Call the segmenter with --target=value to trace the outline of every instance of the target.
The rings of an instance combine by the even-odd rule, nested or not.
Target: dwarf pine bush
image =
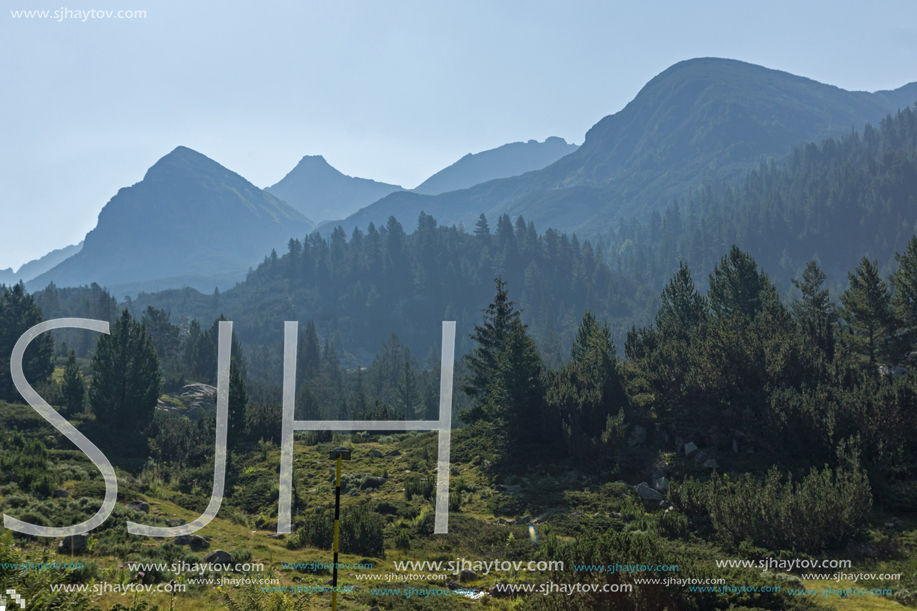
[[[708,513],[717,532],[724,540],[736,546],[747,539],[756,545],[772,549],[794,549],[814,552],[844,545],[864,522],[872,506],[872,494],[867,476],[854,462],[846,467],[819,471],[813,468],[803,480],[797,483],[790,477],[785,479],[775,467],[760,481],[747,474],[737,480],[715,474],[706,485],[690,480],[671,488],[670,496],[674,504],[688,516],[697,517]]]

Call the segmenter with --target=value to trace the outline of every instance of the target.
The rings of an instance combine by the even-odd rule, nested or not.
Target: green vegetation
[[[75,291],[49,287],[34,299],[21,288],[2,289],[0,316],[3,344],[41,319],[45,304],[59,315],[96,314],[113,323],[110,336],[50,335],[30,355],[30,382],[112,459],[119,480],[119,506],[83,549],[58,552],[84,561],[83,569],[53,573],[55,580],[86,584],[118,580],[160,584],[184,578],[170,567],[124,576],[125,562],[197,562],[216,549],[265,566],[248,574],[290,585],[324,585],[326,572],[292,568],[288,563],[329,562],[333,533],[333,447],[346,446],[354,452],[342,479],[341,547],[346,563],[370,562],[387,587],[443,588],[452,579],[488,591],[499,583],[629,585],[633,593],[553,593],[472,601],[461,596],[410,599],[376,592],[369,581],[341,598],[348,611],[379,605],[388,611],[432,608],[703,610],[843,608],[838,600],[791,596],[785,588],[828,584],[797,569],[783,576],[753,568],[721,568],[716,561],[808,558],[854,562],[844,573],[902,574],[901,580],[871,579],[867,587],[893,588],[899,601],[913,604],[917,539],[917,382],[912,363],[917,346],[917,237],[910,228],[898,254],[883,254],[899,267],[885,271],[873,251],[857,254],[844,289],[833,291],[822,263],[793,258],[792,292],[780,293],[787,264],[773,277],[742,247],[723,248],[704,268],[672,256],[671,277],[646,312],[622,296],[640,288],[609,271],[591,245],[502,216],[493,235],[483,214],[473,234],[438,226],[425,214],[410,237],[393,220],[382,230],[292,242],[287,255],[270,257],[235,290],[200,301],[191,293],[160,294],[161,304],[190,295],[183,311],[201,310],[201,318],[172,317],[143,296],[123,310],[98,286]],[[295,414],[298,419],[420,419],[438,415],[440,361],[435,349],[421,361],[416,350],[438,346],[439,321],[463,311],[468,334],[456,368],[448,535],[434,535],[437,433],[297,433],[295,437],[292,534],[276,537],[282,359],[278,321],[312,312],[300,332]],[[12,396],[0,403],[0,510],[41,526],[83,521],[98,509],[106,487],[95,467],[39,415]],[[217,333],[224,306],[235,322],[229,388],[230,459],[221,511],[196,542],[135,537],[126,532],[126,520],[158,525],[196,518],[208,503],[213,478]],[[913,114],[902,113],[873,133],[807,151],[809,172],[794,176],[795,160],[772,174],[758,195],[793,194],[817,173],[819,159],[839,177],[837,158],[859,163],[911,160],[895,142],[909,142]],[[151,597],[151,608],[323,608],[328,598],[316,593],[292,595],[195,584],[180,598]],[[472,560],[564,561],[564,569],[447,576],[420,584],[393,570],[395,560],[448,561],[460,557]],[[783,590],[737,593],[694,591],[677,584],[643,583],[644,578],[675,577],[655,571],[597,570],[596,564],[679,564],[678,579],[725,579],[728,586],[781,586]],[[42,558],[57,542],[2,534],[0,553],[9,558]],[[58,601],[38,598],[37,608],[118,608],[116,598],[85,600],[62,595]],[[3,570],[1,587],[42,587],[41,578]],[[466,314],[495,275],[480,316]],[[622,353],[614,342],[630,321]],[[382,330],[404,329],[409,342]],[[710,272],[697,284],[692,269]]]
[[[683,262],[693,269],[710,269],[732,243],[738,243],[769,271],[780,286],[789,289],[791,280],[798,279],[810,260],[817,260],[828,276],[835,294],[842,292],[847,273],[867,254],[884,276],[898,267],[894,253],[905,253],[901,270],[913,264],[914,251],[906,250],[917,220],[917,109],[909,99],[901,111],[880,121],[878,128],[867,124],[861,133],[854,132],[797,148],[787,158],[773,157],[749,173],[741,185],[733,187],[711,182],[642,222],[621,218],[614,229],[602,235],[606,250],[599,257],[615,262],[614,269],[623,275],[660,289]],[[913,302],[913,291],[903,290],[897,299],[899,309]]]
[[[161,392],[161,378],[158,359],[151,339],[147,334],[144,326],[133,320],[128,311],[124,310],[121,316],[112,329],[110,335],[102,335],[98,342],[93,361],[93,376],[89,397],[92,411],[103,424],[118,429],[142,430],[152,420],[156,404]]]

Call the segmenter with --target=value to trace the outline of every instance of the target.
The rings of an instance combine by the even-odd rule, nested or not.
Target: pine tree
[[[363,381],[363,368],[358,366],[356,374],[356,378],[353,403],[353,414],[361,414],[367,411],[368,407],[368,403]]]
[[[419,393],[415,375],[409,363],[405,362],[400,376],[398,382],[397,394],[398,402],[397,407],[404,413],[406,418],[413,419],[419,416],[418,412],[420,407],[419,402]]]
[[[822,288],[827,277],[815,261],[810,261],[802,274],[802,280],[792,279],[792,284],[802,292],[802,298],[791,305],[793,314],[810,344],[819,348],[829,359],[833,357],[835,344],[834,328],[837,321],[837,313],[830,299],[828,290]]]
[[[848,273],[849,287],[841,296],[842,308],[842,317],[853,332],[855,344],[861,354],[865,356],[870,364],[874,364],[876,360],[887,353],[887,342],[892,337],[894,322],[888,285],[879,275],[877,263],[864,256],[854,273]]]
[[[171,324],[169,312],[149,306],[142,316],[142,321],[154,344],[161,363],[171,362],[177,355],[180,343],[180,330],[178,326]]]
[[[524,325],[517,320],[511,326],[498,359],[493,379],[488,387],[482,410],[485,419],[496,424],[496,429],[505,457],[527,455],[535,447],[544,443],[550,433],[545,412],[545,390],[543,380],[543,367],[535,343],[527,333]]]
[[[664,333],[675,334],[687,334],[705,319],[707,305],[705,300],[696,289],[687,264],[680,263],[679,270],[663,290],[661,297],[661,303],[655,319],[657,330]]]
[[[111,329],[111,334],[100,336],[92,366],[93,375],[90,390],[90,406],[98,421],[104,425],[120,429],[142,430],[152,419],[160,394],[161,381],[158,358],[152,341],[142,324],[133,320],[128,311],[124,310]]]
[[[486,218],[484,214],[480,214],[480,215],[475,227],[474,235],[480,239],[485,240],[490,237],[490,228]]]
[[[304,333],[300,333],[297,354],[297,384],[301,385],[307,382],[316,376],[321,371],[321,355],[318,337],[314,323],[311,319],[307,324],[306,329]]]
[[[163,310],[148,306],[142,317],[142,322],[153,341],[161,366],[164,376],[167,380],[167,384],[175,381],[179,384],[183,384],[185,374],[179,361],[181,344],[180,335],[180,328],[170,322],[170,313]]]
[[[431,420],[439,420],[441,373],[441,359],[431,347],[425,365],[428,372],[425,385],[422,394],[422,400],[423,410],[422,419]]]
[[[187,337],[184,343],[183,357],[185,370],[192,379],[202,382],[211,381],[215,375],[216,361],[209,356],[215,353],[215,347],[211,343],[209,337],[203,332],[200,324],[196,319],[192,319]]]
[[[307,383],[302,385],[296,397],[294,407],[294,415],[297,420],[321,420],[321,415],[319,405],[319,400],[311,385]]]
[[[761,293],[764,283],[767,282],[766,275],[758,273],[755,261],[750,255],[733,245],[729,253],[723,257],[710,276],[707,296],[711,308],[716,315],[731,317],[737,314],[742,314],[749,320],[754,319],[761,306]]]
[[[208,346],[212,348],[208,357],[209,371],[211,371],[211,380],[216,383],[219,336],[219,323],[227,321],[226,317],[221,314],[213,323],[209,331],[206,332],[209,341]],[[241,343],[234,330],[231,335],[231,344],[230,357],[236,359],[240,372],[243,378],[247,377],[247,363]]]
[[[25,331],[43,321],[42,312],[35,302],[33,296],[27,293],[23,284],[19,283],[4,292],[0,298],[0,399],[12,402],[24,402],[14,386],[10,371],[10,359],[13,348]],[[49,333],[45,333],[33,339],[23,357],[23,370],[26,380],[33,386],[49,378],[53,370],[52,358],[54,351],[53,339]]]
[[[228,414],[229,418],[227,435],[228,447],[232,448],[243,439],[246,430],[247,416],[248,395],[241,371],[235,358],[232,358],[230,364],[228,407]]]
[[[559,421],[567,447],[571,454],[583,457],[596,458],[603,436],[611,423],[623,418],[626,397],[608,324],[600,325],[594,316],[588,310],[583,318],[571,351],[571,362],[551,377],[551,382],[547,392],[547,400],[549,408]]]
[[[70,350],[63,374],[60,392],[60,402],[66,414],[74,414],[81,413],[83,409],[86,390],[84,377],[77,363],[76,358],[75,351]]]
[[[514,325],[521,324],[520,312],[515,309],[515,303],[508,300],[506,282],[499,276],[495,279],[496,294],[492,303],[482,311],[484,315],[483,325],[474,324],[474,333],[470,336],[477,345],[465,358],[471,373],[465,380],[463,391],[473,397],[481,397],[487,392],[496,371],[499,357],[504,349]]]
[[[910,238],[904,255],[895,253],[899,266],[891,278],[895,288],[895,292],[892,302],[897,316],[907,331],[908,347],[912,348],[917,336],[917,233]]]
[[[328,339],[326,339],[323,353],[321,366],[323,375],[327,377],[333,384],[337,385],[341,382],[342,374],[340,364],[335,347]]]

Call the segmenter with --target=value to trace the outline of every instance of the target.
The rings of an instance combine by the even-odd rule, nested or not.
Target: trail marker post
[[[351,450],[344,448],[338,448],[330,452],[330,458],[336,461],[335,513],[334,518],[332,585],[332,611],[337,611],[337,606],[338,562],[340,529],[339,525],[340,521],[340,504],[342,460],[351,460]]]

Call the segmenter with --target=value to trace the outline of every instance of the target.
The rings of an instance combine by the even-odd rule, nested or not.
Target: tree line
[[[894,253],[902,251],[917,227],[917,105],[882,120],[878,127],[867,125],[860,134],[854,130],[846,136],[798,147],[784,160],[769,159],[747,175],[743,184],[736,187],[708,183],[685,200],[675,200],[663,213],[653,212],[646,222],[620,220],[618,226],[602,233],[607,247],[602,254],[621,274],[658,289],[678,270],[681,261],[696,269],[710,269],[734,242],[753,255],[782,289],[790,289],[792,279],[798,278],[810,260],[817,260],[828,277],[833,293],[842,292],[846,274],[864,254],[877,261],[880,269],[886,274],[895,268]]]

